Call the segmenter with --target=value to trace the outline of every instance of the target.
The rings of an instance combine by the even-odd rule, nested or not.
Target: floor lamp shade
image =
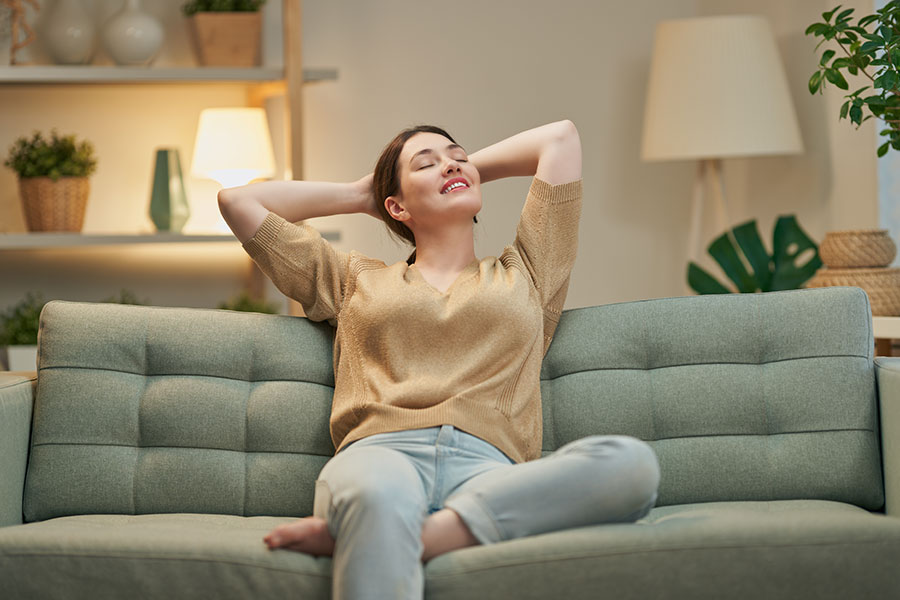
[[[649,78],[642,143],[642,160],[701,159],[800,153],[803,147],[786,77],[771,28],[762,16],[741,15],[680,19],[662,22],[657,27]]]

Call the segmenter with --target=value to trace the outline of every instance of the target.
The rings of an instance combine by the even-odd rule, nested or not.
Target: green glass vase
[[[190,211],[185,190],[178,149],[165,149],[156,150],[156,159],[150,205],[150,217],[159,232],[180,232],[190,216]]]

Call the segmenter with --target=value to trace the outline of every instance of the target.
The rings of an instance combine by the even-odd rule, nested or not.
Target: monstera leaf
[[[727,233],[717,238],[710,244],[708,251],[741,293],[765,292],[798,288],[813,276],[822,265],[817,246],[800,227],[794,215],[779,217],[774,229],[772,255],[767,252],[760,237],[756,221],[751,220],[732,229],[733,236],[754,272],[748,272],[739,257],[738,250]],[[713,294],[732,293],[733,291],[720,283],[706,271],[692,261],[688,265],[687,277],[689,286],[699,294]],[[813,257],[803,265],[797,265],[798,256],[810,249],[814,249]]]

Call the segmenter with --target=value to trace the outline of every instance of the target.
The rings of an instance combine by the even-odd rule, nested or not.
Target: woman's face
[[[412,136],[405,144],[399,158],[400,192],[386,200],[386,206],[389,212],[412,229],[430,228],[456,222],[470,222],[482,207],[479,172],[469,161],[464,149],[443,136],[435,133],[423,132]]]

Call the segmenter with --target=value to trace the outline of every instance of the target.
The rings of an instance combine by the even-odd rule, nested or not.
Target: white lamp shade
[[[681,19],[662,22],[657,27],[649,78],[642,144],[642,160],[698,159],[802,153],[803,146],[785,74],[770,26],[762,16],[743,15]]]
[[[214,108],[201,111],[194,149],[191,172],[196,177],[214,179],[227,188],[246,184],[257,178],[274,176],[275,166],[270,135],[264,110],[260,108]]]

